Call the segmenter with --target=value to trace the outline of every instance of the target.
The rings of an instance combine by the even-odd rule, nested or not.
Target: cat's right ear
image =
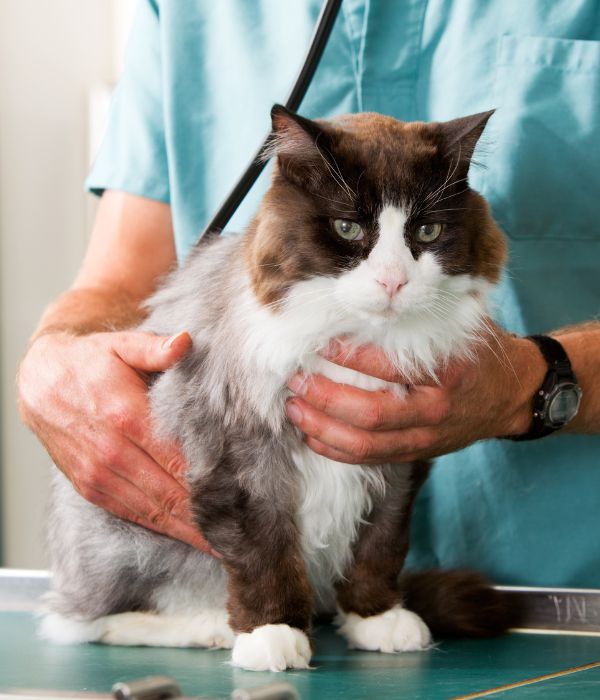
[[[444,145],[444,156],[457,164],[456,177],[463,177],[467,174],[475,148],[489,120],[496,110],[492,110],[440,123],[436,126],[441,129]]]
[[[326,154],[328,154],[328,135],[320,125],[313,121],[296,114],[283,106],[277,104],[271,109],[272,132],[267,145],[263,152],[262,157],[266,160],[274,156],[278,158],[279,170],[284,177],[295,184],[308,189],[313,189],[320,186],[323,176],[323,170],[326,166]]]

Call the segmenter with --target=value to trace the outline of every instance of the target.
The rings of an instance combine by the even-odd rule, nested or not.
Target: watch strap
[[[568,382],[577,383],[576,377],[574,373],[568,356],[560,342],[554,338],[544,335],[531,335],[525,337],[537,345],[548,365],[548,369],[542,385],[534,397],[532,423],[528,432],[524,434],[515,436],[508,436],[508,439],[515,441],[535,440],[550,435],[562,427],[549,425],[546,420],[546,397],[559,382]]]
[[[548,365],[549,370],[554,370],[559,378],[576,382],[570,361],[561,343],[553,337],[539,334],[526,336],[526,338],[532,341],[537,345]]]

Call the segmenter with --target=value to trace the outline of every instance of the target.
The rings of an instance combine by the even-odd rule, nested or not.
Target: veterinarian
[[[315,451],[344,462],[402,462],[442,455],[418,502],[411,556],[413,566],[466,566],[482,570],[501,583],[600,587],[600,560],[596,543],[600,520],[600,430],[600,325],[589,322],[599,311],[600,230],[597,201],[600,184],[600,30],[598,2],[493,0],[488,3],[362,0],[345,0],[326,52],[300,111],[312,117],[373,110],[404,120],[444,120],[497,107],[475,159],[487,167],[471,169],[470,184],[486,196],[510,243],[510,266],[495,296],[496,332],[477,348],[477,362],[452,364],[441,370],[441,383],[416,385],[403,403],[380,391],[372,394],[315,377],[303,394],[292,377],[295,396],[288,404],[289,416]],[[208,546],[192,525],[183,475],[186,466],[177,445],[157,442],[147,416],[146,375],[166,369],[188,352],[191,340],[185,331],[169,339],[126,330],[140,319],[139,303],[154,290],[160,277],[188,254],[198,235],[267,130],[270,105],[284,97],[310,38],[320,0],[187,2],[182,3],[142,0],[130,44],[125,72],[117,90],[105,139],[87,184],[102,199],[85,258],[73,286],[46,309],[20,368],[18,388],[22,417],[84,498],[123,517],[206,550]],[[574,391],[534,410],[534,400],[545,381],[557,389],[539,345],[523,336],[551,332],[570,358],[563,375],[584,392],[577,416]],[[375,348],[367,347],[346,362],[355,369],[402,383]],[[230,229],[242,229],[268,182],[263,176],[238,213]],[[551,414],[563,427],[553,436],[516,441],[506,438],[538,436]],[[332,348],[332,361],[343,362],[346,356]]]

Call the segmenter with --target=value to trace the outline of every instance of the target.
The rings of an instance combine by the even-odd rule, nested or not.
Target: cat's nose
[[[390,299],[394,298],[407,281],[398,275],[382,275],[376,279],[376,282],[384,288],[386,293]]]

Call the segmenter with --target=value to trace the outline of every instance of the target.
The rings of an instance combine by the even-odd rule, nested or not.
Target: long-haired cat
[[[151,399],[158,432],[180,441],[187,459],[195,520],[221,560],[117,518],[83,500],[60,473],[56,476],[49,535],[53,575],[50,609],[41,629],[48,638],[65,642],[90,641],[134,645],[232,647],[232,663],[247,669],[309,668],[311,653],[309,637],[314,612],[337,610],[340,630],[352,647],[387,652],[422,649],[430,645],[430,633],[484,635],[502,632],[509,622],[503,598],[475,574],[455,572],[400,576],[408,545],[409,521],[414,497],[427,476],[429,464],[354,466],[329,460],[310,451],[285,416],[286,382],[298,369],[371,390],[382,389],[403,394],[405,389],[327,362],[320,353],[332,338],[343,337],[349,348],[370,342],[382,348],[405,377],[432,374],[452,356],[468,353],[484,323],[487,291],[497,281],[505,256],[505,243],[482,197],[468,187],[467,176],[472,154],[491,112],[440,123],[405,123],[378,114],[358,114],[327,121],[310,121],[277,106],[272,109],[273,135],[269,155],[277,155],[271,185],[246,235],[204,241],[149,301],[150,315],[141,328],[167,335],[187,328],[194,340],[190,355],[152,382]]]

